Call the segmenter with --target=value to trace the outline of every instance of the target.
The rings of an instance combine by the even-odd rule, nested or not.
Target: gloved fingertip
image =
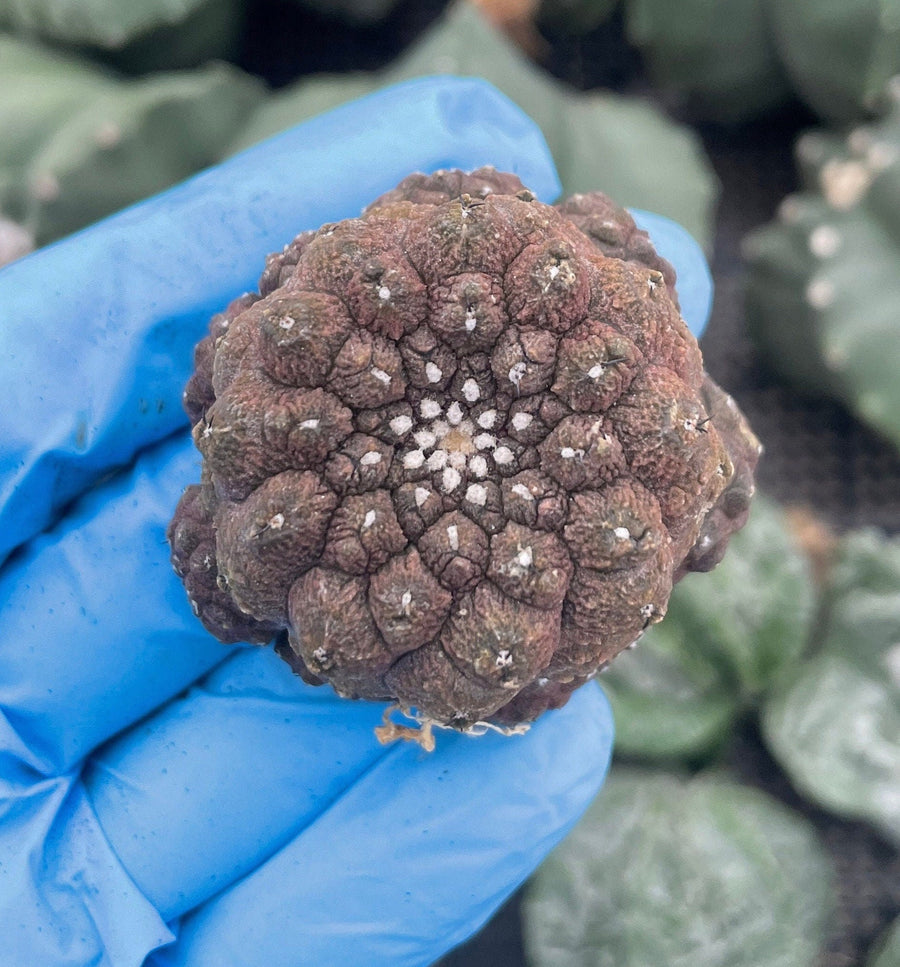
[[[677,274],[677,291],[682,315],[692,333],[698,338],[704,333],[711,312],[714,290],[712,275],[703,249],[690,233],[678,223],[664,216],[640,210],[629,210],[639,228],[647,231],[659,255],[671,263]]]

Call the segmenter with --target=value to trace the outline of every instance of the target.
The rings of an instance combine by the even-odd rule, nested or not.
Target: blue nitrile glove
[[[200,474],[179,402],[195,342],[204,334],[209,316],[256,282],[266,256],[304,229],[352,215],[411,171],[486,164],[516,172],[540,197],[551,201],[559,185],[536,127],[494,89],[478,81],[443,78],[404,84],[315,119],[212,170],[0,272],[0,557],[8,555],[0,575],[0,959],[4,967],[136,967],[140,965],[361,965],[427,965],[478,928],[571,827],[603,782],[613,736],[608,706],[594,684],[580,689],[564,709],[544,715],[523,737],[440,735],[432,755],[406,742],[383,748],[373,737],[383,706],[337,699],[329,688],[306,687],[269,648],[222,647],[196,621],[169,563],[164,531],[182,489]],[[708,278],[695,247],[679,238],[665,251],[686,278]]]

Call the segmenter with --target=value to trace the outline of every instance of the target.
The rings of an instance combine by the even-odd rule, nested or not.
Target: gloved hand
[[[571,827],[603,782],[613,736],[608,707],[595,684],[579,690],[564,709],[543,716],[524,737],[440,735],[432,755],[407,742],[381,747],[373,734],[384,709],[305,686],[269,648],[223,647],[203,630],[169,564],[164,531],[181,490],[200,473],[179,403],[192,352],[211,315],[242,290],[254,288],[265,257],[306,228],[352,215],[412,170],[488,164],[515,171],[542,199],[551,200],[559,188],[546,148],[534,125],[496,91],[481,82],[446,78],[404,84],[327,114],[0,272],[0,560],[0,671],[0,961],[9,967],[173,965],[427,965],[478,928]],[[672,223],[640,216],[680,271],[685,316],[705,321],[710,290],[702,255]]]

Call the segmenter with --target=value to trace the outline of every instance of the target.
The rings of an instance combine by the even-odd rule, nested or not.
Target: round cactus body
[[[557,208],[542,204],[512,175],[483,170],[411,176],[356,218],[303,234],[267,262],[258,294],[243,296],[213,321],[184,398],[204,462],[202,482],[187,489],[169,529],[173,560],[199,616],[209,630],[225,641],[275,639],[279,652],[307,682],[330,682],[342,696],[392,700],[424,720],[464,730],[485,721],[512,726],[555,707],[664,615],[673,582],[686,571],[711,568],[747,515],[758,444],[730,399],[705,376],[698,347],[679,314],[673,294],[674,275],[627,213],[599,194],[576,196]]]

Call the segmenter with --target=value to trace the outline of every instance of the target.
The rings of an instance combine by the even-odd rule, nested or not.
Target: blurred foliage
[[[629,40],[640,52],[656,83],[689,105],[697,117],[729,124],[758,117],[794,95],[826,121],[846,124],[873,112],[886,81],[900,70],[900,0],[687,0],[675,4],[668,0],[621,0]],[[612,15],[618,4],[606,0],[543,0],[538,20],[544,24],[565,16],[568,5],[575,9],[573,23],[587,32]]]
[[[900,0],[806,0],[786,3],[781,0],[767,0],[768,12],[779,54],[797,93],[823,120],[847,124],[874,111],[887,80],[900,71]]]
[[[240,0],[67,0],[0,0],[0,28],[20,36],[73,48],[84,48],[86,52],[105,58],[120,68],[136,72],[196,66],[211,57],[225,57],[235,52],[245,4]]]
[[[802,135],[797,147],[803,189],[783,202],[778,220],[752,234],[744,244],[749,270],[747,297],[748,324],[766,359],[783,377],[810,394],[835,396],[858,416],[900,448],[900,380],[896,377],[900,349],[900,165],[900,84],[891,84],[890,110],[882,120],[856,128],[845,138],[823,130]]]
[[[677,3],[666,0],[627,0],[626,21],[629,40],[641,51],[651,75],[661,84],[689,102],[696,114],[728,123],[763,114],[784,102],[789,95],[788,83],[769,34],[765,0],[687,0]]]
[[[873,530],[853,533],[843,541],[828,594],[827,620],[815,655],[795,668],[792,676],[767,699],[762,719],[764,735],[773,753],[798,789],[810,800],[839,815],[871,821],[900,846],[900,576],[900,538],[889,540]]]
[[[162,73],[125,81],[86,62],[0,34],[0,129],[6,134],[0,145],[0,213],[26,226],[40,245],[81,227],[180,180],[217,160],[234,131],[264,94],[262,83],[228,64],[212,64],[190,71]]]
[[[276,94],[262,106],[232,147],[236,150],[377,87],[419,76],[437,73],[476,75],[488,80],[523,108],[541,126],[556,163],[565,193],[601,189],[621,204],[662,213],[682,223],[707,249],[710,243],[712,215],[718,184],[705,160],[699,139],[688,128],[673,123],[647,101],[609,94],[574,92],[532,63],[469,3],[455,3],[427,33],[385,71],[366,75],[345,75],[304,79]]]
[[[765,795],[713,774],[684,779],[663,772],[638,771],[614,766],[607,784],[576,828],[544,863],[530,882],[523,910],[527,956],[531,967],[806,967],[815,963],[831,907],[831,866],[810,824]]]
[[[650,629],[635,649],[618,657],[603,677],[603,684],[611,702],[616,723],[616,748],[619,753],[649,758],[704,758],[727,743],[731,729],[741,712],[754,708],[763,694],[795,667],[807,645],[817,600],[807,560],[792,538],[785,512],[764,498],[757,496],[747,526],[733,538],[723,562],[711,574],[688,575],[675,587],[664,622]]]

